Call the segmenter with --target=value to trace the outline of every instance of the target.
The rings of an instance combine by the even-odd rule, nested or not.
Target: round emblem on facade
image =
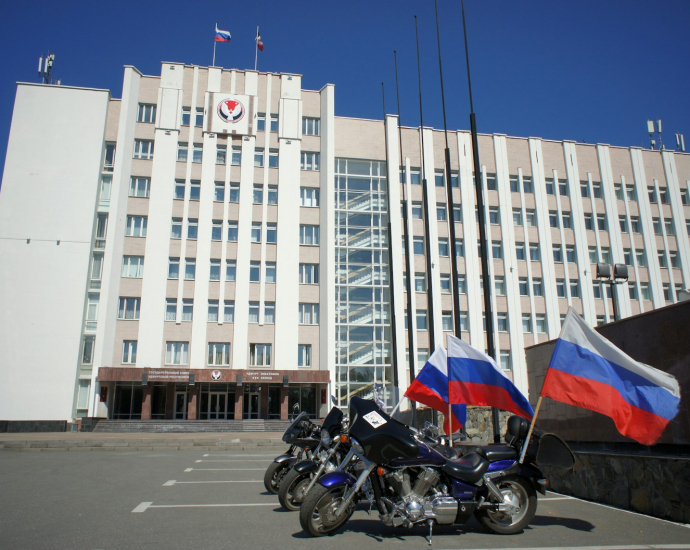
[[[220,370],[215,370],[211,372],[211,377],[213,381],[217,381],[221,379],[221,376],[222,374]]]
[[[235,123],[239,121],[244,117],[245,111],[244,105],[239,101],[232,99],[225,99],[220,102],[217,109],[219,117],[224,121],[228,123]]]

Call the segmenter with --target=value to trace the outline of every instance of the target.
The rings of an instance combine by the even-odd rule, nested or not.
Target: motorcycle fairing
[[[319,479],[319,483],[323,486],[329,489],[344,486],[353,486],[357,483],[357,479],[349,473],[342,471],[335,471],[324,475]]]
[[[301,474],[310,473],[316,471],[319,467],[315,461],[311,460],[303,460],[293,466],[293,470],[294,470]]]
[[[498,460],[500,461],[490,462],[487,472],[489,473],[503,470],[507,470],[516,464],[516,460]]]
[[[427,445],[419,441],[419,453],[417,457],[413,458],[399,458],[395,459],[389,463],[390,467],[395,468],[409,466],[407,467],[422,466],[441,466],[448,460],[435,449],[427,446]]]
[[[297,457],[293,455],[289,454],[285,454],[280,456],[279,456],[274,459],[274,462],[279,463],[283,463],[287,461],[291,461],[293,462],[297,461]]]

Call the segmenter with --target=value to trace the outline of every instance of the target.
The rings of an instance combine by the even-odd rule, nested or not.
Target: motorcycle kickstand
[[[429,531],[428,544],[431,548],[432,545],[433,527],[433,520],[428,520]]]

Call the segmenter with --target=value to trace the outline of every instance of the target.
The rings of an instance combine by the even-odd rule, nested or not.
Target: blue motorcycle
[[[407,527],[427,525],[430,543],[434,524],[465,524],[473,515],[490,533],[511,534],[521,532],[534,517],[537,507],[537,492],[544,494],[547,482],[537,463],[568,468],[574,464],[574,457],[565,443],[556,436],[539,432],[533,435],[524,460],[520,463],[519,456],[530,426],[526,419],[515,416],[508,419],[506,443],[479,447],[459,458],[449,458],[427,444],[420,434],[390,417],[372,401],[353,397],[350,403],[349,453],[337,471],[323,475],[301,503],[300,526],[311,536],[332,535],[351,517],[359,500],[365,498],[377,509],[384,524]],[[357,468],[348,467],[353,462]]]

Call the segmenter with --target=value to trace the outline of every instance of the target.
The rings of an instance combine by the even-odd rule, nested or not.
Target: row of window
[[[299,303],[298,324],[303,325],[319,325],[319,304],[311,303]],[[165,321],[177,322],[178,302],[176,298],[166,298]],[[194,303],[193,299],[182,299],[181,322],[193,322],[193,309]],[[223,323],[234,323],[235,302],[231,300],[225,300],[223,306],[222,317]],[[219,322],[220,305],[218,300],[208,300],[207,322]],[[264,324],[275,324],[275,301],[264,301]],[[259,323],[259,315],[260,303],[256,301],[249,301],[249,323]]]
[[[318,246],[320,242],[320,227],[315,225],[300,225],[299,232],[299,244],[306,246]],[[146,236],[146,217],[128,216],[127,232],[125,236]],[[170,239],[182,239],[183,218],[172,218]],[[277,223],[266,223],[265,242],[271,244],[277,244]],[[198,218],[187,218],[187,239],[196,240],[198,236]],[[227,242],[238,242],[238,221],[227,221]],[[211,240],[216,241],[222,241],[223,220],[212,220]],[[252,222],[251,237],[251,242],[260,243],[262,239],[263,222]]]
[[[319,264],[300,263],[299,268],[299,284],[319,284]],[[184,275],[184,280],[196,280],[196,258],[185,258]],[[221,281],[221,259],[210,259],[209,281]],[[264,282],[269,283],[276,283],[276,262],[266,261],[264,265]],[[180,258],[169,257],[168,279],[180,279]],[[232,282],[236,281],[236,259],[228,259],[225,263],[225,282]],[[250,261],[250,282],[260,282],[261,270],[261,261]],[[130,257],[125,258],[140,258],[143,270],[143,257]],[[123,266],[123,277],[125,271]]]

